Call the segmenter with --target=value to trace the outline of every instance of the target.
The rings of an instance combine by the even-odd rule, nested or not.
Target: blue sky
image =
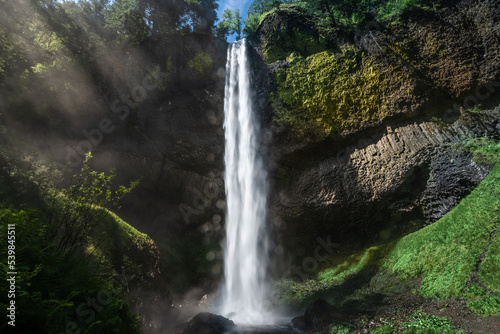
[[[220,1],[219,2],[219,7],[217,13],[217,17],[220,19],[224,10],[228,8],[232,10],[238,9],[240,10],[240,14],[243,20],[244,21],[247,16],[247,11],[249,6],[252,1],[253,0],[222,0]],[[234,41],[234,37],[228,37],[228,42],[232,42]]]
[[[253,0],[246,0],[242,1],[234,0],[221,0],[219,2],[218,17],[220,18],[224,10],[224,9],[228,8],[232,10],[239,9],[241,15],[243,19],[245,19],[247,15],[247,11],[249,6],[252,1]]]

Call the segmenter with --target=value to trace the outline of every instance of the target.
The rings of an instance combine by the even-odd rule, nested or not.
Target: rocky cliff
[[[279,241],[278,255],[285,249],[286,262],[311,255],[318,244],[317,237],[328,238],[340,251],[348,253],[371,244],[387,241],[418,229],[437,220],[448,212],[488,174],[492,162],[476,159],[460,145],[473,137],[498,136],[500,128],[498,101],[500,86],[498,81],[500,33],[498,27],[500,12],[498,5],[473,1],[448,2],[442,9],[413,9],[385,22],[367,21],[357,32],[323,34],[312,18],[298,7],[286,6],[265,17],[254,39],[254,75],[264,127],[263,141],[273,175],[272,205],[274,225]]]

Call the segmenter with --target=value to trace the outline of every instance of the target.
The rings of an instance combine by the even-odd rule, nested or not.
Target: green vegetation
[[[371,60],[363,58],[363,54],[354,48],[344,48],[338,55],[327,51],[315,54],[306,58],[297,53],[292,53],[287,59],[290,66],[286,69],[281,69],[276,72],[276,78],[278,89],[274,97],[274,105],[277,113],[276,120],[279,125],[289,124],[298,133],[313,132],[322,136],[358,129],[380,121],[388,115],[384,105],[389,84],[388,80]]]
[[[464,334],[467,333],[463,330],[454,330],[450,322],[445,318],[435,316],[427,314],[420,312],[418,312],[413,315],[411,320],[403,325],[405,329],[405,333],[412,334],[451,334],[455,333],[460,334]]]
[[[287,61],[274,72],[278,89],[273,98],[274,118],[278,125],[289,127],[299,136],[310,133],[320,137],[333,136],[376,124],[394,112],[392,107],[396,103],[403,104],[401,94],[409,102],[412,98],[415,76],[411,75],[419,68],[400,64],[408,62],[407,51],[402,49],[401,45],[379,40],[375,33],[371,35],[368,54],[362,53],[354,41],[361,31],[365,33],[375,25],[381,29],[385,24],[377,23],[408,10],[418,7],[424,10],[434,10],[440,3],[423,0],[388,0],[364,1],[345,0],[339,1],[315,0],[311,1],[278,2],[272,1],[266,6],[260,6],[248,19],[248,34],[255,33],[259,26],[263,27],[259,36],[265,61],[268,65],[278,61]],[[398,60],[385,62],[373,56],[372,50],[386,52],[388,57],[397,56]],[[399,94],[394,94],[394,89],[399,89]],[[400,102],[394,101],[397,95]],[[265,17],[267,22],[261,25]],[[400,106],[396,110],[405,109]]]
[[[68,189],[56,190],[51,190],[46,199],[47,205],[47,217],[48,221],[46,235],[48,240],[56,244],[56,249],[70,257],[76,252],[81,251],[81,247],[86,247],[89,240],[97,226],[108,217],[108,212],[98,208],[117,208],[122,197],[138,186],[138,181],[132,182],[129,187],[119,186],[116,190],[112,190],[112,182],[115,176],[113,169],[110,176],[103,173],[98,173],[90,168],[91,153],[88,153],[83,162],[80,173],[73,176],[73,183]]]
[[[3,151],[0,157],[0,191],[3,201],[0,205],[0,223],[2,227],[0,243],[0,255],[7,260],[7,224],[15,224],[15,263],[0,262],[0,270],[4,277],[11,271],[17,271],[15,297],[17,312],[16,327],[19,331],[29,333],[36,327],[38,333],[62,332],[69,328],[80,329],[88,333],[118,332],[123,333],[137,333],[141,331],[138,319],[132,313],[125,301],[124,289],[128,287],[127,274],[142,275],[141,267],[146,261],[146,253],[156,248],[150,238],[136,230],[105,208],[117,207],[119,199],[136,187],[136,181],[129,187],[111,185],[115,174],[108,175],[91,170],[89,166],[91,155],[87,156],[80,173],[73,177],[71,186],[65,189],[55,190],[61,175],[51,167],[31,156],[24,161],[17,161]],[[6,294],[0,297],[0,314],[6,317],[9,301]],[[0,287],[3,291],[8,291],[7,280],[2,280]],[[4,321],[1,328],[7,326]]]
[[[473,311],[477,314],[484,316],[490,316],[500,314],[500,294],[488,290],[482,287],[477,284],[474,284],[467,287],[464,291],[465,296],[467,300],[467,306]],[[498,268],[494,273],[498,276],[497,272]]]
[[[477,163],[490,166],[494,165],[497,161],[500,154],[500,146],[497,141],[489,138],[477,138],[469,140],[462,144],[460,144],[458,148],[470,152],[473,156],[473,160]]]
[[[440,1],[422,0],[342,0],[338,1],[328,0],[295,1],[285,0],[256,0],[251,3],[249,8],[244,30],[248,36],[255,33],[258,27],[257,22],[261,22],[264,17],[275,10],[280,8],[284,5],[291,4],[305,9],[307,14],[314,18],[315,23],[323,30],[333,32],[337,30],[349,31],[372,20],[385,20],[389,18],[400,14],[405,11],[418,7],[425,9],[434,9],[440,5]]]
[[[348,324],[335,324],[330,325],[328,334],[348,334],[351,332],[352,326]]]
[[[229,9],[225,9],[223,13],[220,21],[217,28],[217,36],[224,39],[227,39],[227,37],[232,35],[236,35],[236,40],[241,39],[242,25],[242,21],[239,9],[233,11]]]
[[[60,122],[57,126],[66,128],[68,132],[79,133],[87,124],[78,124],[79,129],[69,129],[75,120],[90,120],[89,112],[96,113],[109,111],[109,105],[117,96],[119,91],[128,92],[150,74],[149,69],[154,68],[157,75],[161,71],[161,78],[150,78],[149,81],[163,81],[159,89],[165,90],[169,88],[180,89],[182,83],[198,81],[199,65],[191,71],[190,63],[200,64],[198,53],[203,50],[203,43],[208,43],[215,35],[215,24],[217,4],[214,0],[181,1],[173,0],[129,0],[33,1],[10,1],[2,0],[0,18],[0,85],[2,96],[2,122],[4,117],[34,128]],[[201,47],[183,42],[184,39],[194,38],[201,43]],[[158,59],[157,63],[150,63],[152,53]],[[203,83],[215,76],[205,75]]]
[[[409,10],[413,8],[418,7],[425,9],[435,9],[441,5],[441,1],[421,0],[391,0],[387,1],[379,1],[380,5],[377,11],[378,15],[383,19],[386,19],[392,16],[398,15],[405,10]]]
[[[245,19],[243,31],[246,37],[251,36],[255,34],[258,28],[264,17],[273,12],[279,8],[281,4],[292,3],[296,1],[290,0],[255,0],[250,3],[247,13],[247,18]]]
[[[400,240],[387,258],[384,267],[399,274],[402,278],[413,277],[421,277],[422,281],[420,291],[424,297],[438,296],[444,298],[452,296],[458,296],[464,289],[470,276],[476,269],[477,264],[482,254],[489,249],[487,257],[486,267],[480,266],[479,271],[481,277],[486,277],[485,285],[493,283],[491,287],[497,289],[498,273],[492,265],[498,261],[498,247],[489,247],[500,220],[500,186],[500,164],[497,163],[490,174],[481,183],[478,187],[448,214],[437,222],[405,237]],[[465,147],[475,147],[475,156],[484,156],[496,152],[497,162],[499,157],[500,143],[489,140],[483,139],[483,150],[476,145],[481,140],[474,140],[466,143]]]
[[[279,60],[283,60],[293,52],[298,52],[301,56],[305,56],[323,51],[326,49],[326,41],[322,36],[317,34],[313,31],[306,32],[296,28],[288,27],[284,24],[281,26],[275,27],[276,30],[280,31],[283,36],[279,37],[279,40],[275,40],[275,36],[268,36],[264,38],[263,45],[264,50],[263,52],[266,63],[272,63]]]
[[[70,261],[58,251],[54,244],[48,243],[43,237],[46,232],[44,222],[40,217],[40,212],[31,210],[19,210],[8,208],[0,208],[2,232],[1,256],[7,259],[6,232],[6,224],[16,224],[16,260],[15,267],[18,273],[16,281],[16,330],[29,334],[34,328],[39,333],[63,332],[68,326],[81,329],[87,333],[111,333],[117,331],[121,333],[141,333],[139,320],[131,314],[128,304],[123,301],[124,296],[120,286],[107,279],[99,278],[93,274],[85,257],[72,257]],[[5,293],[0,300],[0,313],[6,319],[8,301]],[[0,272],[6,278],[9,270],[6,263],[1,262]],[[7,283],[5,279],[0,283],[1,291],[8,291]],[[88,301],[95,300],[95,309]],[[1,328],[6,328],[6,322],[2,322]]]
[[[376,328],[374,331],[371,332],[374,334],[392,334],[393,332],[393,330],[391,326],[387,325]]]
[[[194,58],[189,61],[189,66],[193,69],[199,74],[203,77],[205,77],[210,74],[209,71],[211,68],[213,61],[211,57],[208,53],[204,52],[198,52],[194,57]]]

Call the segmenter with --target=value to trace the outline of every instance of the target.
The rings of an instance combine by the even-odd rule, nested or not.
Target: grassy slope
[[[414,277],[421,276],[422,280],[420,291],[424,297],[432,297],[436,294],[440,297],[448,297],[459,294],[465,287],[469,278],[479,265],[479,275],[484,284],[492,290],[500,290],[498,267],[499,257],[498,240],[500,235],[494,233],[500,224],[500,163],[497,163],[490,174],[476,189],[448,214],[437,222],[418,231],[402,238],[388,256],[383,267],[397,273],[402,277]],[[481,266],[481,256],[487,249],[486,258]],[[495,244],[489,245],[493,236]]]
[[[484,162],[496,163],[491,172],[475,189],[450,212],[437,222],[389,244],[374,246],[350,256],[340,263],[329,267],[318,273],[316,278],[300,283],[285,281],[277,284],[279,302],[296,303],[307,303],[313,298],[321,297],[323,292],[327,293],[332,286],[337,286],[346,282],[364,270],[373,269],[398,275],[403,281],[408,278],[421,278],[419,291],[422,296],[443,298],[463,296],[468,300],[469,307],[478,314],[488,316],[500,313],[500,275],[498,269],[500,265],[500,235],[497,231],[500,224],[500,142],[487,139],[474,139],[463,146],[472,153],[475,159]]]

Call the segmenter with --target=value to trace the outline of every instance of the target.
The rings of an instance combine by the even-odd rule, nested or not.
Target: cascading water
[[[226,242],[224,252],[225,283],[221,294],[222,302],[220,313],[229,317],[238,324],[262,324],[270,322],[270,314],[264,307],[268,291],[266,281],[268,240],[265,226],[266,218],[266,205],[268,190],[266,170],[259,151],[259,126],[253,113],[252,92],[250,82],[250,71],[247,56],[247,42],[242,40],[233,43],[229,48],[226,69],[225,98],[225,161],[226,167],[225,182],[227,201],[226,230]]]

